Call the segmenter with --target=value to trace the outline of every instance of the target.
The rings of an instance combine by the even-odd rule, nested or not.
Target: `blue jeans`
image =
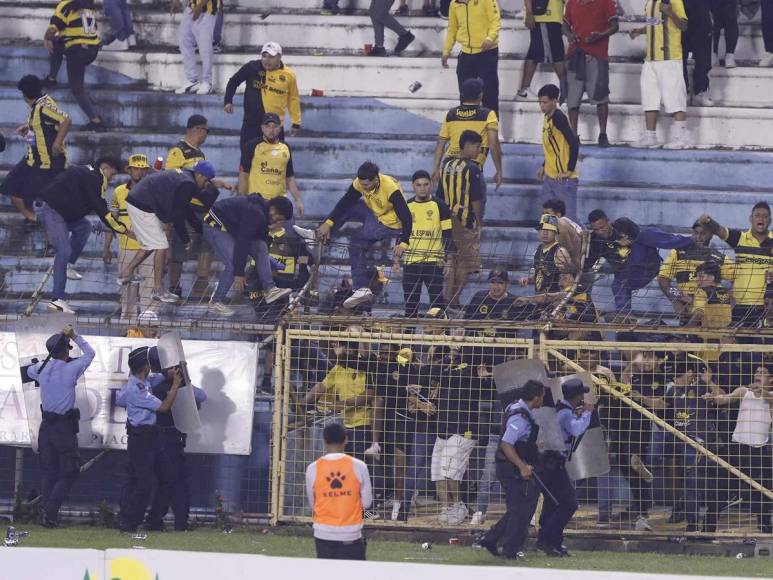
[[[627,483],[623,477],[616,468],[612,467],[609,472],[596,478],[598,510],[598,521],[603,522],[608,522],[611,515],[613,507],[616,501],[630,501],[630,493],[627,493]]]
[[[371,246],[378,241],[400,237],[402,229],[392,229],[379,222],[374,213],[365,205],[364,201],[359,200],[354,206],[345,212],[340,222],[336,224],[336,230],[349,221],[361,221],[364,225],[352,235],[349,246],[352,281],[354,289],[367,288],[370,282],[367,272],[367,264],[366,253]]]
[[[55,253],[53,271],[53,300],[65,299],[66,295],[67,267],[68,263],[74,265],[85,247],[91,232],[91,224],[85,217],[72,222],[66,222],[62,216],[56,211],[44,204],[40,207],[36,207],[36,212],[39,220],[45,228],[49,243],[53,246]]]
[[[501,487],[496,476],[496,472],[495,455],[499,445],[500,439],[499,435],[489,435],[488,445],[485,450],[485,455],[483,471],[479,481],[479,486],[477,500],[477,511],[486,513],[490,503],[492,491],[495,487]]]
[[[219,276],[217,288],[212,297],[212,302],[223,302],[233,283],[235,273],[233,261],[234,247],[234,238],[228,233],[212,227],[205,224],[203,228],[203,239],[209,244],[218,260],[223,264],[223,270]],[[255,260],[259,280],[264,293],[275,287],[271,271],[267,243],[263,240],[255,240],[250,248],[249,253]]]
[[[436,436],[421,432],[415,433],[412,448],[412,453],[409,459],[409,465],[404,490],[404,499],[409,502],[413,495],[414,491],[426,492],[429,488],[429,459]]]
[[[566,208],[566,216],[576,220],[577,216],[577,201],[578,179],[553,179],[546,176],[543,181],[541,191],[538,200],[538,207],[541,211],[542,204],[551,199],[559,199],[565,202]]]
[[[104,12],[110,24],[111,35],[119,40],[123,41],[133,34],[134,34],[132,16],[131,12],[128,6],[127,0],[104,0]]]
[[[697,451],[692,447],[657,427],[653,426],[652,438],[650,444],[649,461],[655,480],[655,492],[652,496],[660,500],[665,494],[665,488],[664,475],[666,460],[674,457],[683,474],[683,489],[681,499],[684,503],[684,510],[688,523],[696,524],[699,518],[699,514],[701,494],[698,485]],[[680,502],[677,498],[676,505]],[[660,491],[660,498],[657,492]]]
[[[222,2],[221,2],[219,11],[216,16],[215,27],[213,37],[213,44],[220,44],[222,39],[222,35],[224,23],[224,6]]]

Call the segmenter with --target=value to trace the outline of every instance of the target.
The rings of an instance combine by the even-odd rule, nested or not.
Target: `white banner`
[[[187,451],[194,453],[248,455],[250,451],[258,360],[258,344],[232,341],[183,341],[190,377],[194,385],[204,389],[208,397],[200,411],[202,425],[198,431],[188,435]],[[99,449],[126,449],[125,410],[115,406],[115,395],[126,382],[128,375],[128,352],[142,345],[153,346],[156,341],[148,339],[95,336],[86,339],[96,352],[95,358],[85,375],[92,431],[92,442],[86,448]],[[13,333],[0,332],[0,445],[31,446],[21,382],[15,337]]]

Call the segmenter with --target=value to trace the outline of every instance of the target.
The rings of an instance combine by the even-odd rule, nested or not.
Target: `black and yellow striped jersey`
[[[682,60],[682,32],[676,25],[672,19],[663,15],[661,11],[662,0],[648,0],[644,10],[647,17],[663,19],[660,24],[652,26],[646,26],[646,53],[645,60],[650,61]],[[684,20],[688,20],[683,0],[670,0],[671,9],[676,16]]]
[[[455,217],[467,228],[474,229],[477,219],[473,210],[472,203],[481,201],[482,195],[480,182],[481,178],[480,166],[474,161],[461,158],[448,157],[443,162],[440,181],[438,185],[437,196],[443,199]]]
[[[548,177],[556,180],[561,173],[570,172],[570,178],[578,178],[577,164],[579,151],[579,140],[572,129],[566,116],[560,109],[556,109],[550,116],[545,114],[543,128],[544,173]]]
[[[125,224],[127,228],[131,229],[132,225],[126,206],[126,200],[131,189],[132,181],[116,186],[113,193],[113,197],[109,207],[113,214],[118,216],[117,219]],[[118,234],[119,244],[119,248],[124,250],[137,251],[141,249],[141,244],[136,240],[124,234]]]
[[[97,30],[97,18],[93,9],[78,8],[78,3],[73,0],[61,0],[57,5],[50,21],[49,28],[54,30],[64,41],[66,49],[78,45],[93,46],[99,45],[100,41]]]
[[[701,326],[708,328],[727,328],[731,325],[732,319],[732,311],[731,298],[729,292],[719,287],[711,287],[709,288],[696,288],[694,295],[693,307],[692,309],[694,313],[701,312],[703,315]]]
[[[191,169],[198,161],[206,159],[202,150],[191,145],[182,139],[168,151],[165,170],[180,169]]]
[[[222,0],[207,0],[202,12],[214,15],[216,15],[220,9]],[[198,3],[199,5],[199,0],[187,0],[187,6],[192,10]]]
[[[450,110],[442,123],[439,135],[440,139],[447,140],[449,144],[446,154],[449,157],[458,157],[460,153],[460,136],[466,130],[471,130],[480,135],[482,139],[480,156],[475,160],[482,168],[485,163],[489,149],[488,130],[498,130],[498,119],[496,114],[493,110],[477,105],[463,104]]]
[[[735,265],[733,279],[733,296],[737,305],[756,305],[761,306],[765,304],[766,285],[766,273],[769,269],[773,269],[773,232],[768,231],[768,236],[761,244],[754,236],[751,230],[741,231],[743,230],[730,229],[725,240],[735,250]]]
[[[661,266],[658,276],[664,278],[675,281],[678,289],[686,296],[692,296],[697,288],[697,284],[695,279],[697,267],[706,261],[712,261],[720,265],[722,280],[733,280],[733,261],[717,250],[708,247],[694,246],[679,250],[675,249],[670,252]]]
[[[443,263],[445,256],[445,249],[450,242],[452,226],[450,210],[443,200],[432,198],[421,201],[414,197],[408,201],[408,207],[411,213],[413,226],[409,246],[403,255],[403,259],[406,264],[425,263]]]
[[[575,322],[590,323],[594,323],[598,322],[598,312],[595,305],[592,300],[589,292],[583,286],[578,286],[576,290],[570,296],[565,305],[563,314],[559,316],[565,320]]]
[[[28,138],[27,166],[44,169],[58,168],[64,168],[66,161],[66,155],[57,156],[51,151],[61,123],[69,116],[61,110],[56,102],[49,95],[42,95],[33,105],[28,120],[29,133]]]
[[[287,195],[287,179],[294,176],[294,171],[291,150],[286,143],[279,141],[271,143],[261,137],[246,143],[242,152],[240,164],[240,171],[248,174],[248,193],[253,194],[258,193],[266,200]]]
[[[536,250],[534,256],[534,285],[536,293],[550,293],[560,291],[559,279],[560,274],[556,258],[560,246],[557,241],[548,245],[540,244]]]
[[[313,259],[304,242],[295,232],[288,232],[283,228],[274,232],[268,232],[271,240],[268,254],[284,266],[283,270],[273,270],[272,275],[277,286],[283,288],[301,288],[308,280],[310,275],[307,267],[313,263]]]

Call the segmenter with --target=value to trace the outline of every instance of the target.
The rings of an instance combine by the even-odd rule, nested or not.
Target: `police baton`
[[[532,476],[536,481],[538,485],[542,488],[543,495],[546,495],[555,505],[559,505],[558,501],[555,497],[550,491],[539,476],[537,475],[536,471],[532,471]]]

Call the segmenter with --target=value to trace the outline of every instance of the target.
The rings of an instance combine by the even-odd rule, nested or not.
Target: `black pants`
[[[80,464],[77,436],[77,424],[68,418],[63,417],[52,420],[44,420],[39,430],[38,442],[42,476],[41,506],[44,511],[44,517],[49,521],[56,522],[61,505],[68,494],[79,474]]]
[[[628,483],[631,491],[631,503],[629,507],[629,511],[643,515],[647,514],[651,503],[652,493],[651,486],[631,465],[631,456],[637,454],[643,462],[646,457],[647,446],[640,443],[633,443],[629,445],[625,444],[618,444],[616,451],[617,465],[621,473]]]
[[[443,297],[443,267],[433,263],[405,264],[403,274],[403,285],[405,308],[405,316],[410,317],[418,316],[418,307],[421,296],[422,286],[426,286],[430,302],[430,308],[436,307],[445,308],[445,301]]]
[[[240,134],[240,151],[243,151],[246,144],[252,140],[262,136],[261,123],[260,119],[253,121],[246,119],[243,122]],[[279,141],[285,141],[284,127],[280,128]]]
[[[501,539],[503,548],[503,556],[510,558],[515,557],[518,552],[523,550],[528,533],[530,522],[535,512],[538,498],[538,490],[535,481],[500,477],[500,482],[505,492],[506,512],[500,519],[485,535],[484,541],[497,545]]]
[[[540,527],[538,541],[547,546],[559,548],[563,543],[564,529],[578,508],[575,491],[564,464],[560,464],[551,469],[540,472],[540,476],[547,489],[554,497],[558,503],[553,502],[547,494],[543,492],[543,507],[540,519]]]
[[[190,493],[188,473],[185,454],[185,436],[175,429],[162,431],[159,440],[160,444],[155,459],[154,471],[158,482],[147,520],[148,525],[155,529],[162,529],[164,518],[171,507],[175,519],[174,530],[179,531],[187,530],[190,507]]]
[[[119,520],[119,526],[122,531],[134,531],[143,522],[146,509],[151,498],[153,486],[154,469],[159,439],[159,430],[155,427],[135,427],[127,426],[128,439],[127,448],[129,463],[127,470],[128,480],[124,491]]]
[[[773,0],[761,0],[761,14],[762,22],[761,20],[763,38],[765,51],[769,53],[773,53]]]
[[[759,305],[735,305],[732,310],[732,322],[734,326],[742,328],[756,328],[765,315],[766,311],[765,306]]]
[[[366,540],[363,538],[349,542],[343,542],[319,539],[315,537],[316,554],[318,559],[356,560],[366,560]]]
[[[738,17],[738,0],[712,0],[710,5],[713,24],[713,52],[717,54],[722,30],[724,30],[725,36],[725,45],[726,53],[734,53],[736,48],[739,36]]]
[[[704,0],[685,0],[685,8],[688,19],[688,27],[682,36],[683,60],[684,77],[688,92],[690,92],[690,86],[687,63],[689,53],[693,54],[694,61],[692,91],[694,95],[707,91],[709,87],[709,79],[708,75],[711,68],[712,34],[713,28],[709,3]]]
[[[70,88],[78,104],[90,121],[98,116],[95,110],[92,102],[86,91],[84,83],[86,67],[96,59],[98,52],[98,46],[91,46],[78,45],[69,48],[65,50],[66,62],[68,77]]]
[[[456,70],[460,95],[462,85],[465,80],[478,77],[484,82],[482,102],[483,106],[493,110],[499,115],[499,108],[498,47],[478,54],[469,54],[461,52],[458,57]]]
[[[56,36],[53,42],[53,50],[49,57],[49,72],[48,77],[52,79],[56,79],[63,63],[64,55],[64,42]]]
[[[773,448],[770,444],[759,447],[754,447],[735,443],[730,445],[728,461],[740,470],[768,489],[773,489]],[[754,490],[744,483],[739,481],[740,491],[744,496],[748,494],[751,512],[757,515],[759,522],[767,526],[771,526],[771,516],[773,512],[773,501],[758,491]]]

